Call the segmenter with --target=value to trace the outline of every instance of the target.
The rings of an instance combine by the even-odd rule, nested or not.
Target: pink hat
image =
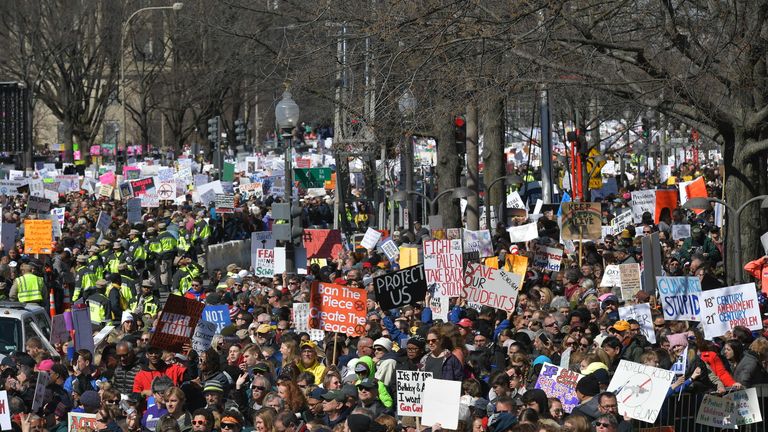
[[[688,346],[687,335],[684,333],[678,333],[676,334],[671,334],[667,335],[667,338],[670,343],[670,347],[681,346],[686,347]]]
[[[54,366],[54,361],[50,359],[46,359],[46,360],[41,361],[37,367],[38,372],[39,371],[43,371],[47,372],[51,371],[53,364]]]

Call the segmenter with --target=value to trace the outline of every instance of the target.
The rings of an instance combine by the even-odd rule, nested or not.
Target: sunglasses
[[[438,339],[434,338],[436,339],[428,339],[425,341],[429,344],[433,344],[437,343]]]
[[[234,429],[238,427],[238,425],[237,424],[221,423],[221,429]]]
[[[148,338],[141,338],[140,341],[144,342],[148,342],[151,340]]]
[[[266,390],[266,387],[262,386],[252,386],[251,388],[255,390],[264,391]]]
[[[543,327],[547,327],[547,328],[551,327],[555,327],[557,324],[553,322],[553,323],[543,325],[545,326]]]
[[[119,403],[120,401],[120,399],[116,399],[112,400],[105,400],[103,401],[107,404],[115,405]]]
[[[593,423],[595,427],[603,427],[607,428],[611,426],[611,424],[609,423],[597,422],[595,422]]]
[[[193,420],[192,423],[194,425],[206,425],[207,422],[204,420]]]

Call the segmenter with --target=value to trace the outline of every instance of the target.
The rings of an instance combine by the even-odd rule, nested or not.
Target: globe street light
[[[123,144],[124,148],[127,144],[127,128],[126,99],[126,87],[125,78],[124,59],[125,55],[123,53],[126,36],[132,19],[140,13],[147,11],[168,10],[179,11],[184,7],[184,3],[180,2],[177,2],[170,6],[158,6],[141,8],[132,13],[125,21],[122,26],[120,41],[120,86],[121,106],[123,121],[122,132]]]
[[[293,129],[297,126],[300,112],[299,108],[289,91],[290,84],[285,82],[285,89],[282,95],[282,99],[276,104],[275,111],[276,122],[281,131],[281,135],[284,141],[285,173],[285,193],[286,201],[292,207],[294,206],[292,193],[293,187],[292,162],[292,143]],[[286,271],[290,272],[294,271],[295,255],[292,240],[289,240],[286,244]]]
[[[406,128],[405,139],[401,156],[401,170],[403,181],[403,185],[406,190],[410,190],[414,189],[413,145],[412,136]],[[418,104],[416,99],[410,89],[407,89],[401,96],[398,101],[398,108],[405,121],[406,125],[411,123],[415,115]],[[414,210],[413,201],[407,198],[405,207],[409,213],[408,224],[405,228],[410,229],[411,221],[414,217]]]

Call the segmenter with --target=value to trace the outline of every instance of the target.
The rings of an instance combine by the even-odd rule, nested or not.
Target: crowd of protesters
[[[723,337],[706,341],[695,322],[665,320],[655,295],[640,290],[633,299],[621,299],[616,287],[600,285],[606,265],[643,261],[637,239],[657,231],[661,237],[665,274],[697,276],[706,290],[725,286],[722,270],[723,244],[711,210],[698,214],[677,208],[657,223],[647,214],[640,223],[597,241],[585,243],[581,255],[567,249],[559,273],[529,266],[513,314],[488,307],[473,308],[462,298],[451,298],[448,321],[434,320],[427,299],[398,309],[381,310],[373,289],[373,278],[398,268],[379,251],[347,247],[334,259],[310,264],[305,275],[283,274],[268,278],[254,276],[253,270],[232,264],[220,269],[206,268],[206,252],[209,244],[248,237],[250,232],[269,230],[271,200],[237,197],[238,212],[224,215],[190,200],[182,205],[145,209],[141,223],[128,224],[124,202],[97,198],[81,191],[61,198],[66,210],[62,233],[48,258],[24,254],[24,220],[37,217],[26,211],[27,193],[2,198],[5,222],[19,224],[18,242],[0,258],[2,293],[12,300],[54,307],[57,314],[80,304],[88,305],[95,331],[110,322],[117,327],[94,351],[68,349],[71,343],[57,344],[51,353],[37,337],[28,338],[19,350],[7,353],[0,362],[0,381],[7,392],[15,431],[66,431],[68,413],[95,413],[94,431],[240,431],[277,432],[441,430],[441,424],[422,425],[413,417],[398,417],[397,370],[432,372],[434,378],[461,381],[461,404],[444,409],[459,411],[459,431],[532,431],[609,432],[633,430],[633,420],[619,413],[617,397],[606,389],[621,359],[667,369],[687,350],[685,370],[670,386],[669,393],[720,393],[767,383],[768,341],[763,334],[738,326]],[[296,331],[291,306],[309,300],[312,283],[318,281],[366,289],[368,296],[365,335],[357,337],[329,333],[313,341],[309,333]],[[167,352],[149,343],[162,306],[161,294],[168,292],[211,305],[227,305],[232,323],[215,336],[210,350],[195,352],[189,343],[181,352]],[[561,247],[556,209],[546,207],[538,221],[539,239],[512,244],[502,223],[493,233],[493,244],[501,267],[512,254],[531,255],[535,243]],[[544,362],[560,365],[585,375],[575,386],[579,404],[567,414],[560,399],[549,397],[534,385]],[[618,307],[638,303],[650,303],[656,343],[651,344],[636,320],[620,320]],[[328,202],[308,196],[307,225],[328,225]],[[603,200],[604,225],[630,204],[627,189]],[[417,223],[413,230],[400,229],[392,234],[398,245],[420,244],[431,232]],[[32,413],[36,376],[42,370],[51,376],[40,408]],[[692,224],[691,238],[672,241],[671,227],[680,223]],[[760,285],[767,257],[746,265]],[[95,227],[101,212],[110,213],[113,222],[101,233]],[[762,292],[758,295],[761,309],[768,303]],[[526,223],[528,218],[513,218],[511,225]],[[709,172],[711,184],[717,186],[717,175]]]

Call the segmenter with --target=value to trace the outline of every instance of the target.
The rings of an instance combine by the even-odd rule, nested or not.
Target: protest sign
[[[562,219],[561,237],[565,240],[581,240],[586,239],[599,240],[601,237],[601,207],[600,203],[579,202],[570,202],[562,203],[563,214]]]
[[[10,408],[8,398],[7,391],[3,390],[4,391],[0,391],[0,428],[4,431],[12,430],[11,417],[10,412]]]
[[[561,367],[545,362],[542,367],[534,388],[543,390],[548,397],[560,399],[565,412],[570,413],[580,403],[576,394],[576,385],[583,375]]]
[[[65,208],[61,207],[57,208],[51,209],[50,213],[54,216],[56,221],[58,221],[59,225],[59,229],[64,227],[65,219],[65,212],[66,212]]]
[[[53,230],[51,220],[34,220],[28,219],[24,221],[24,253],[31,254],[52,254]]]
[[[395,272],[374,277],[373,281],[376,298],[383,310],[388,310],[419,302],[424,300],[427,290],[427,281],[425,276],[424,265],[422,264],[411,267]]]
[[[677,195],[676,191],[672,190],[656,190],[656,203],[654,217],[654,223],[658,224],[660,220],[661,214],[664,209],[669,209],[670,213],[677,208]]]
[[[613,234],[621,233],[622,231],[633,223],[633,215],[632,211],[626,211],[616,216],[611,222],[611,226],[613,229]]]
[[[359,337],[365,333],[367,292],[363,289],[352,288],[341,285],[314,282],[311,289],[309,323],[310,328],[323,330],[327,332],[336,332]]]
[[[736,429],[732,422],[735,405],[734,402],[722,397],[717,396],[710,394],[705,394],[699,407],[696,419],[696,424],[700,424],[719,428],[730,429]]]
[[[382,233],[372,228],[368,227],[365,233],[363,238],[359,244],[366,249],[371,250],[375,249],[378,242],[382,235]]]
[[[189,343],[191,337],[203,310],[205,306],[200,302],[180,296],[173,295],[169,296],[163,309],[160,313],[155,332],[151,335],[150,345],[164,349],[173,352],[181,352],[184,344]]]
[[[36,213],[49,213],[51,205],[51,200],[46,198],[42,198],[37,196],[28,196],[28,211]]]
[[[737,326],[743,326],[754,331],[762,331],[762,321],[754,282],[712,290],[704,291],[701,296],[702,300],[701,318],[704,328],[705,339],[711,340],[716,337],[722,336],[728,331]]]
[[[160,202],[159,197],[156,193],[152,192],[153,193],[148,193],[141,195],[140,200],[142,208],[157,208],[160,206]]]
[[[534,248],[534,259],[533,266],[542,268],[543,270],[547,270],[559,273],[563,257],[563,250],[558,248],[551,248],[537,243]]]
[[[134,224],[142,221],[142,217],[141,202],[142,202],[141,198],[131,198],[126,201],[127,216],[127,220],[129,224]]]
[[[681,355],[677,356],[675,363],[673,363],[670,369],[676,376],[684,375],[687,367],[688,349],[683,349]]]
[[[107,198],[111,198],[113,194],[114,190],[114,187],[110,185],[101,185],[98,190],[98,195],[101,197]]]
[[[443,296],[448,297],[455,297],[459,296],[462,290],[463,273],[462,260],[462,240],[431,240],[423,242],[424,266],[427,284],[436,286],[435,293],[435,297]]]
[[[94,353],[95,349],[95,345],[93,335],[93,329],[90,317],[89,309],[85,307],[76,307],[71,310],[72,322],[75,337],[74,344],[76,350],[84,349]]]
[[[459,413],[459,409],[447,409],[447,407],[458,407],[460,403],[461,389],[461,381],[442,380],[433,378],[426,378],[425,383],[422,401],[423,410],[421,423],[425,425],[433,425],[439,422],[443,429],[449,430],[458,428]]]
[[[625,360],[621,360],[611,380],[607,390],[616,394],[619,408],[619,414],[635,419],[650,423],[654,423],[666,398],[666,394],[675,376],[673,372]]]
[[[511,209],[524,209],[526,208],[525,204],[517,191],[513,191],[512,193],[507,194],[506,199],[506,208]]]
[[[640,265],[637,263],[619,264],[620,276],[621,298],[626,301],[634,298],[634,296],[641,288],[641,282]]]
[[[735,430],[739,426],[762,422],[762,418],[760,404],[758,400],[756,387],[725,394],[724,398],[734,402],[732,421]]]
[[[401,246],[399,249],[399,259],[398,264],[401,269],[407,268],[418,264],[420,260],[419,253],[419,249],[415,247],[407,247]]]
[[[676,241],[681,239],[685,239],[691,237],[691,228],[690,224],[674,224],[671,226],[672,230],[672,238]]]
[[[503,270],[495,269],[478,264],[472,263],[467,263],[462,297],[466,298],[468,302],[476,303],[484,306],[488,306],[508,312],[513,312],[515,309],[518,291],[522,284],[522,275],[518,273],[507,272]]]
[[[97,230],[105,234],[112,222],[112,218],[107,212],[101,211],[99,214],[96,224]]]
[[[514,273],[519,274],[524,276],[527,271],[528,263],[528,257],[523,255],[515,254],[506,254],[505,261],[504,270]]]
[[[304,332],[308,333],[310,335],[310,339],[314,341],[323,341],[325,338],[325,332],[322,330],[309,328],[310,303],[293,303],[293,324],[295,327],[297,333]]]
[[[111,325],[106,325],[106,326],[93,336],[94,343],[95,347],[97,347],[98,348],[101,343],[105,340],[110,333],[114,330],[115,326]]]
[[[399,250],[396,244],[392,239],[388,237],[388,238],[384,239],[379,246],[381,250],[387,257],[390,261],[394,261],[399,255]]]
[[[129,182],[134,197],[139,197],[143,195],[152,193],[156,193],[154,182],[154,180],[151,176],[146,178],[139,179],[137,180],[133,180]]]
[[[5,251],[9,251],[14,247],[16,239],[17,229],[17,225],[14,223],[2,223],[0,226],[0,243]]]
[[[494,256],[490,231],[486,229],[477,231],[475,231],[464,229],[462,235],[463,239],[463,249],[465,253],[470,252],[478,252],[480,258]]]
[[[641,223],[643,213],[648,212],[652,215],[655,215],[656,199],[656,190],[642,190],[631,192],[632,212],[634,223]]]
[[[621,287],[621,273],[619,265],[614,264],[610,264],[605,267],[603,277],[600,283],[600,287]]]
[[[342,244],[341,231],[337,230],[321,229],[304,229],[303,243],[307,254],[307,259],[318,258],[328,258],[337,259],[343,248]]]
[[[661,304],[665,320],[697,321],[701,321],[701,299],[702,291],[700,281],[698,277],[657,277],[657,287],[659,292]]]
[[[227,305],[209,305],[204,307],[202,315],[202,320],[208,322],[214,323],[217,326],[216,333],[220,333],[222,329],[231,325],[231,318],[229,314],[229,310]]]
[[[75,413],[70,411],[68,414],[68,425],[67,432],[83,432],[87,430],[92,431],[98,430],[96,419],[98,416],[97,414]]]
[[[426,380],[432,378],[433,373],[429,372],[403,370],[396,370],[396,389],[397,415],[407,417],[416,417],[421,416],[423,409],[422,397],[424,394],[424,389]]]
[[[275,258],[273,249],[256,249],[256,253],[253,255],[254,259],[253,266],[255,276],[260,277],[273,277],[274,275]]]
[[[234,194],[222,193],[216,193],[214,198],[216,213],[234,213],[235,201]]]
[[[192,347],[199,355],[211,347],[212,339],[218,332],[218,327],[216,323],[202,320],[197,323],[192,339]]]
[[[652,344],[656,344],[656,338],[651,314],[650,305],[646,303],[642,303],[634,305],[621,307],[618,309],[620,319],[625,320],[634,319],[639,323],[641,334]]]
[[[512,243],[525,242],[532,240],[539,237],[537,223],[535,222],[523,225],[506,228]]]
[[[44,371],[38,371],[37,376],[36,384],[33,397],[33,401],[31,407],[31,412],[36,412],[42,407],[44,400],[46,388],[50,380],[50,376],[48,372]]]

